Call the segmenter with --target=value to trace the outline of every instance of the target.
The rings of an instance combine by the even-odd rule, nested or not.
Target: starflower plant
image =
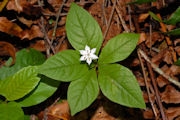
[[[126,33],[120,34],[109,40],[105,47],[100,51],[101,46],[103,41],[103,36],[100,27],[94,18],[85,10],[74,3],[72,3],[66,20],[66,30],[68,39],[70,43],[75,50],[65,50],[51,57],[42,65],[38,68],[38,72],[50,78],[58,81],[71,82],[68,88],[67,97],[71,112],[72,116],[79,112],[91,105],[95,100],[99,94],[99,90],[110,100],[116,103],[129,107],[141,108],[145,108],[145,105],[141,90],[135,77],[131,71],[126,67],[117,63],[118,62],[126,59],[133,51],[136,48],[137,42],[139,38],[139,34],[131,33]],[[90,67],[93,62],[94,67]],[[85,60],[87,62],[81,62]],[[95,62],[92,60],[96,60]]]

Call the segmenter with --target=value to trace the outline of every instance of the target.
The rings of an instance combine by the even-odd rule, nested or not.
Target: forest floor
[[[16,56],[16,52],[24,48],[33,48],[45,54],[47,58],[63,50],[72,49],[72,48],[67,39],[65,27],[66,17],[70,7],[71,2],[74,2],[88,11],[96,20],[99,24],[103,33],[104,40],[102,48],[109,40],[120,33],[132,32],[131,33],[140,33],[140,39],[136,48],[132,54],[125,60],[120,63],[132,70],[137,79],[143,93],[143,95],[146,105],[146,109],[135,109],[121,106],[110,101],[100,93],[99,97],[97,99],[91,106],[72,117],[70,115],[68,104],[66,100],[67,88],[70,83],[62,83],[52,97],[51,97],[41,104],[23,109],[25,113],[31,115],[31,119],[34,120],[38,117],[40,119],[57,120],[61,119],[66,120],[70,119],[75,120],[136,120],[147,119],[158,120],[167,118],[169,120],[180,120],[180,90],[177,85],[169,81],[170,76],[174,80],[179,81],[180,75],[180,67],[174,64],[178,59],[180,55],[180,36],[170,36],[163,33],[180,27],[179,22],[175,25],[167,25],[163,23],[160,23],[151,17],[148,12],[151,11],[157,15],[161,19],[168,19],[180,5],[180,0],[158,0],[155,2],[140,4],[135,4],[127,5],[125,4],[133,0],[8,0],[7,3],[0,12],[0,64],[2,67],[10,56],[14,59],[12,65],[15,63]],[[0,3],[6,2],[6,0],[1,1]],[[54,36],[54,26],[56,31]],[[56,102],[60,100],[63,102]]]

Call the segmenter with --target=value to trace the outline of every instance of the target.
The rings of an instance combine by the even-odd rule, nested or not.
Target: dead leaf
[[[152,110],[153,109],[146,108],[144,112],[143,113],[144,119],[154,119],[154,114]]]
[[[157,65],[159,65],[162,61],[162,60],[168,64],[172,64],[173,63],[172,59],[172,55],[169,49],[168,48],[164,48],[166,49],[161,50],[157,55],[153,56],[154,57],[150,60]]]
[[[43,34],[40,29],[39,26],[35,25],[33,25],[30,30],[27,29],[22,32],[21,33],[19,36],[21,39],[27,39],[31,40],[38,37],[41,38],[43,38]]]
[[[61,103],[55,104],[55,105],[50,107],[49,109],[48,107],[49,111],[47,114],[48,114],[48,115],[53,117],[53,115],[56,119],[58,115],[59,117],[60,118],[64,120],[69,120],[70,118],[70,111],[69,106],[67,101],[62,101]]]
[[[14,46],[10,43],[4,41],[0,41],[0,56],[9,55],[11,56],[13,60],[11,64],[9,65],[13,65],[15,63],[16,55],[16,50]]]
[[[175,46],[180,43],[180,39],[176,39],[174,42],[174,44]]]
[[[175,65],[172,65],[169,70],[171,75],[175,76],[176,75],[180,75],[180,67]]]
[[[61,27],[58,27],[56,30],[56,36],[54,37],[59,37],[64,35],[65,33],[65,26]],[[52,39],[53,30],[55,29],[53,29],[49,31],[48,34],[49,38]]]
[[[169,84],[168,80],[163,77],[164,76],[159,75],[157,78],[157,82],[159,87],[163,87],[168,84]]]
[[[138,21],[139,22],[143,22],[148,18],[149,14],[150,13],[143,13],[145,14],[140,14]]]
[[[145,103],[148,103],[149,102],[149,98],[147,93],[145,92],[143,92],[143,96]],[[155,95],[151,94],[150,95],[151,99],[154,104],[155,101]]]
[[[10,21],[5,17],[0,17],[0,31],[3,32],[4,32],[11,35],[18,36],[20,35],[22,31],[23,31],[21,27],[17,25],[17,24]]]
[[[180,107],[171,107],[166,110],[166,114],[168,118],[168,120],[174,120],[175,117],[177,119],[175,120],[180,120],[177,118],[176,117],[180,116]]]
[[[32,1],[26,0],[12,0],[8,2],[7,6],[7,10],[13,10],[19,12],[17,13],[23,12],[27,14],[27,15],[31,15],[38,16],[41,14],[41,8],[36,6],[37,7],[32,6],[39,0],[30,0]]]
[[[44,52],[46,50],[45,45],[45,41],[43,40],[39,40],[38,42],[37,40],[35,44],[31,44],[30,48],[33,48],[39,51]]]
[[[152,44],[153,46],[155,43],[155,42],[159,41],[159,42],[163,40],[164,38],[164,36],[158,32],[152,32],[152,36],[151,36],[152,40],[151,38],[152,42],[151,40]],[[150,36],[148,33],[147,35],[147,39],[145,43],[147,46],[148,47],[150,48]]]
[[[140,33],[140,38],[138,42],[138,45],[145,41],[146,39],[146,34],[144,33]]]
[[[31,21],[33,20],[28,20],[23,17],[18,17],[18,20],[29,27],[31,27],[32,24],[36,22]]]
[[[176,45],[175,50],[180,57],[180,46],[177,46]]]
[[[180,103],[180,92],[170,85],[168,85],[165,90],[165,91],[161,93],[161,98],[163,102],[168,103],[174,103],[175,104]]]
[[[116,119],[107,113],[103,107],[104,106],[102,106],[98,108],[93,116],[90,120],[116,120]]]

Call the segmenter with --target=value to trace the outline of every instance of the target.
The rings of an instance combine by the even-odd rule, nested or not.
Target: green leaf
[[[117,64],[108,64],[106,65],[100,65],[99,68],[99,78],[98,78],[101,90],[106,97],[112,101],[119,104],[129,107],[141,108],[145,108],[145,105],[141,90],[135,77],[131,71],[127,68],[121,65]]]
[[[180,58],[173,64],[180,66]]]
[[[37,77],[37,68],[36,66],[32,67],[34,66],[28,66],[30,67],[26,67],[22,69],[16,73],[12,76],[8,77],[4,80],[3,79],[0,83],[0,94],[7,98],[8,101],[11,101],[19,99],[23,97],[35,88],[38,83],[40,79],[41,78]]]
[[[67,16],[66,26],[66,30],[68,39],[71,44],[76,50],[80,50],[85,49],[86,44],[87,45],[92,49],[92,48],[96,48],[96,53],[98,53],[100,49],[103,39],[102,33],[100,28],[98,24],[94,18],[85,10],[74,3],[71,3],[71,7]]]
[[[81,64],[80,57],[80,53],[78,51],[70,50],[66,50],[61,52],[49,58],[44,64],[40,66],[38,72],[50,78],[61,81],[71,81],[75,80],[79,78],[83,75],[88,71],[88,67],[87,64]]]
[[[120,34],[108,41],[107,45],[103,48],[99,58],[99,61],[97,61],[101,64],[108,63],[112,63],[124,60],[125,59],[130,55],[135,48],[137,44],[138,40],[140,36],[139,34],[129,33],[122,33],[124,34]]]
[[[157,15],[150,11],[149,10],[149,15],[155,20],[159,22],[163,22],[162,21]]]
[[[140,4],[152,2],[155,2],[157,0],[138,0],[131,2],[127,3],[127,5],[132,4]]]
[[[30,115],[24,115],[24,120],[31,120],[31,119]]]
[[[165,34],[174,35],[180,35],[180,28],[178,28],[173,30],[172,30],[165,33]]]
[[[20,51],[16,53],[16,59],[15,63],[12,67],[8,67],[4,66],[0,68],[0,80],[2,80],[9,76],[13,75],[15,73],[19,70],[24,67],[26,67],[30,65],[41,65],[45,60],[45,56],[40,52],[33,49],[30,49],[28,52],[27,49],[24,49],[20,50]],[[12,58],[8,58],[10,59],[6,62],[6,65],[10,65],[12,61]]]
[[[60,83],[61,82],[57,81],[51,79],[44,76],[41,76],[41,80],[38,86],[32,91],[24,97],[16,102],[18,102],[18,105],[19,103],[21,107],[27,107],[35,105],[40,103],[44,101],[52,95],[57,89]]]
[[[180,23],[180,7],[178,7],[176,11],[173,13],[169,19],[164,21],[166,24],[176,25],[179,21]]]
[[[71,83],[68,89],[68,102],[70,106],[71,111],[71,115],[75,115],[78,111],[79,112],[84,109],[91,105],[92,102],[97,98],[99,91],[98,83],[95,69],[92,69],[88,71],[86,75],[75,81],[71,82]]]
[[[0,104],[0,120],[24,120],[24,115],[23,111],[19,105],[15,102],[10,102],[6,104]]]

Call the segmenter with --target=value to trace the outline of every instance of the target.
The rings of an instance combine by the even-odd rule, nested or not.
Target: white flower
[[[95,55],[96,49],[97,48],[92,48],[94,49],[90,50],[90,47],[86,45],[85,48],[85,50],[79,50],[81,55],[83,56],[80,57],[80,61],[86,61],[88,64],[89,66],[91,64],[92,60],[98,59],[98,56]]]

